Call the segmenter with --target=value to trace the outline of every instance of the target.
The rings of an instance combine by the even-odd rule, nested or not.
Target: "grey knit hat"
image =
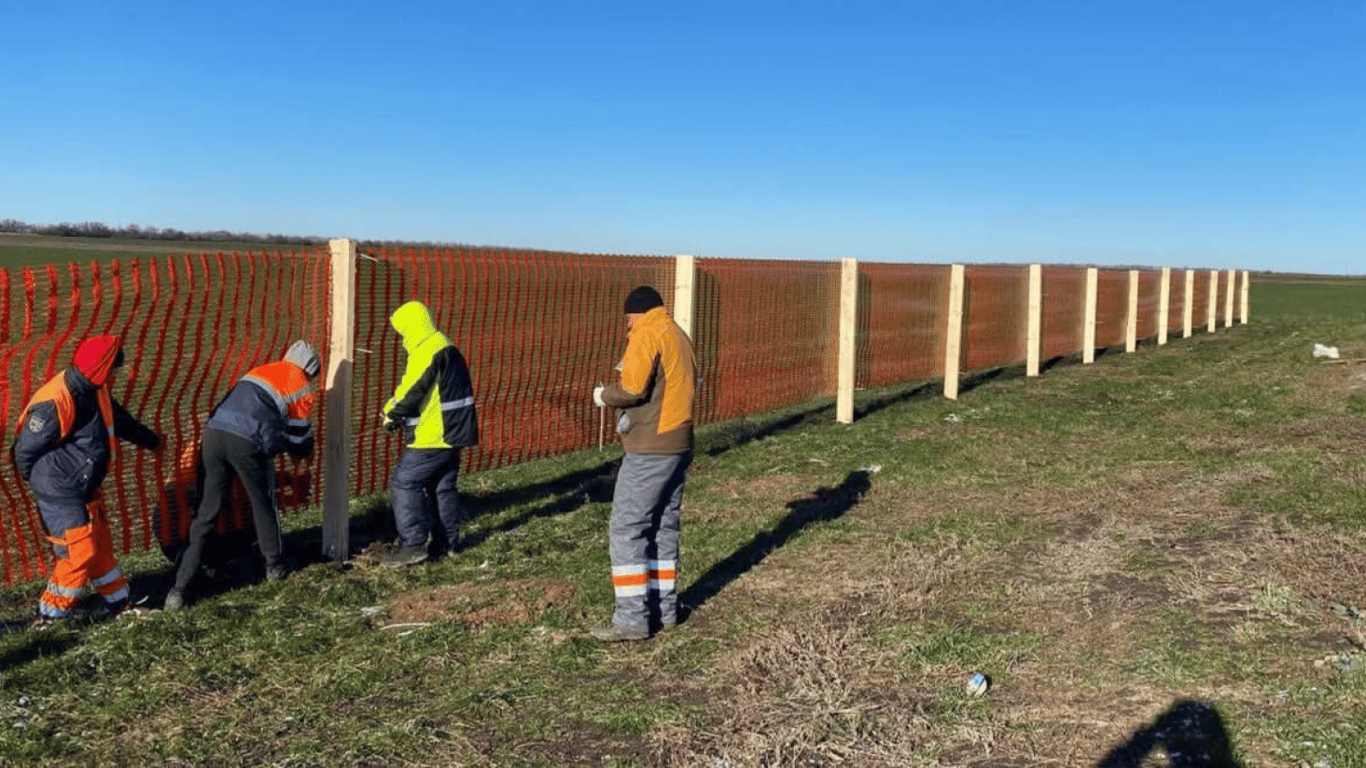
[[[295,365],[301,369],[310,377],[316,376],[320,367],[320,359],[315,349],[307,342],[303,340],[297,340],[290,345],[284,356],[284,360]]]

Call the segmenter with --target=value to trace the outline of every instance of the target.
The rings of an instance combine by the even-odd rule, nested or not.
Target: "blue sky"
[[[8,6],[0,83],[0,217],[39,223],[93,221],[186,229],[468,243],[590,252],[880,261],[1082,263],[1366,273],[1366,7],[1360,0],[1182,0],[811,2],[374,1],[54,2]]]

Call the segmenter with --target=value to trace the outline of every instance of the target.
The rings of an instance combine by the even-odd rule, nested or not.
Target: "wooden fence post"
[[[950,266],[950,278],[947,323],[945,343],[944,380],[944,395],[947,399],[958,400],[961,357],[961,346],[963,323],[963,312],[965,289],[965,270],[963,265],[955,264]]]
[[[1250,272],[1245,269],[1242,273],[1241,287],[1240,316],[1241,324],[1248,325],[1249,317],[1249,294]]]
[[[1126,330],[1126,353],[1133,353],[1137,346],[1137,332],[1139,321],[1138,315],[1139,309],[1139,271],[1131,268],[1128,273],[1128,290]]]
[[[1189,338],[1193,332],[1193,321],[1194,279],[1195,271],[1188,268],[1185,272],[1183,317],[1183,338]]]
[[[854,258],[843,258],[841,264],[837,385],[837,422],[844,424],[852,424],[854,420],[854,395],[856,376],[856,351],[858,284],[858,261]]]
[[[1210,270],[1209,275],[1209,285],[1207,307],[1207,331],[1213,334],[1217,329],[1217,306],[1219,275],[1219,270]]]
[[[1028,301],[1027,336],[1026,340],[1027,350],[1027,377],[1037,377],[1040,372],[1042,305],[1042,281],[1040,264],[1030,264],[1028,270]]]
[[[1171,271],[1170,267],[1163,267],[1160,274],[1159,303],[1158,346],[1168,344],[1168,328],[1170,320],[1170,301]]]
[[[323,458],[324,485],[323,492],[323,525],[322,554],[340,563],[349,557],[349,490],[351,475],[351,395],[354,353],[354,316],[357,249],[355,241],[348,239],[334,239],[329,242],[332,259],[332,310],[327,375],[325,386],[326,419]]]
[[[1096,328],[1098,281],[1098,268],[1088,266],[1086,274],[1082,359],[1084,364],[1094,363],[1095,358]]]
[[[1225,317],[1224,326],[1227,328],[1233,326],[1234,316],[1235,293],[1236,281],[1236,271],[1231,268],[1227,271],[1225,298]]]
[[[695,311],[695,257],[691,255],[676,255],[675,260],[675,276],[673,317],[675,322],[692,341],[693,338]]]

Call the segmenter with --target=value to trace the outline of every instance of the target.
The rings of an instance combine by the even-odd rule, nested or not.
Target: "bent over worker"
[[[658,292],[650,286],[640,286],[630,292],[623,304],[629,336],[617,383],[594,389],[594,403],[618,409],[617,429],[625,452],[617,477],[609,525],[609,545],[615,601],[612,625],[592,631],[596,638],[609,642],[647,639],[653,630],[673,628],[678,620],[676,577],[680,547],[680,509],[685,477],[692,458],[696,366],[690,338],[670,317]]]
[[[29,484],[57,559],[37,607],[40,621],[71,617],[87,585],[101,594],[111,614],[118,614],[130,606],[128,583],[115,556],[101,486],[116,450],[115,437],[154,451],[162,442],[157,434],[130,415],[112,396],[109,388],[115,371],[123,364],[124,354],[117,335],[91,337],[79,345],[72,364],[36,392],[21,415],[12,454],[21,477]]]
[[[457,484],[462,449],[478,444],[478,428],[472,382],[465,358],[445,335],[436,330],[428,310],[421,302],[409,301],[397,309],[390,318],[392,326],[401,337],[407,356],[405,371],[395,393],[382,409],[389,431],[403,430],[407,442],[390,479],[390,494],[400,541],[400,549],[380,559],[384,566],[399,567],[420,563],[431,557],[457,551],[462,513]],[[433,553],[427,550],[429,535],[433,538]]]
[[[276,505],[274,457],[283,451],[300,458],[313,454],[314,438],[310,417],[317,399],[316,378],[321,364],[317,353],[307,341],[297,340],[288,348],[282,360],[253,368],[240,379],[210,414],[204,430],[202,455],[205,473],[201,500],[189,532],[189,540],[178,558],[175,582],[165,599],[165,610],[176,610],[184,606],[185,593],[201,565],[205,543],[229,497],[233,475],[241,480],[253,512],[253,521],[268,580],[284,579],[290,570],[284,555]]]

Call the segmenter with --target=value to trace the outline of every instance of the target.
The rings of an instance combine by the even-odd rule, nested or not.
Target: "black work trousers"
[[[201,501],[189,532],[189,541],[179,557],[174,589],[184,591],[200,568],[206,539],[214,528],[217,519],[230,497],[233,476],[240,478],[251,505],[259,547],[268,569],[280,562],[283,547],[276,508],[275,475],[273,457],[258,451],[250,441],[233,434],[215,429],[206,429],[203,437],[202,456],[205,470]]]

